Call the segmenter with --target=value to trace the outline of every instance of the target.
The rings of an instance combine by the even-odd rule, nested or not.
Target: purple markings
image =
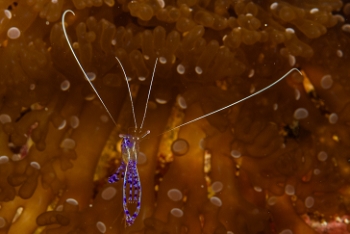
[[[138,190],[136,187],[134,191],[134,196],[133,201],[137,201]]]
[[[121,178],[125,177],[124,176],[124,173],[126,166],[124,162],[123,161],[115,173],[110,177],[109,176],[108,182],[111,183],[117,182],[119,181],[119,177],[120,173],[122,174]]]
[[[108,180],[109,183],[113,183],[118,181],[119,179],[117,175],[115,174],[113,174]]]
[[[139,178],[139,174],[137,168],[137,164],[135,160],[128,160],[127,166],[123,161],[117,170],[108,180],[109,183],[119,182],[119,177],[124,178],[123,187],[123,207],[125,215],[126,222],[128,226],[131,226],[135,221],[140,211],[141,207],[141,183]],[[128,205],[133,202],[137,202],[136,209],[131,216]],[[125,145],[127,146],[128,142],[126,140]],[[126,191],[129,189],[129,192]],[[126,185],[129,184],[129,186]]]
[[[127,180],[130,185],[129,190],[128,204],[125,204],[123,207],[124,207],[124,211],[126,215],[126,222],[128,226],[132,225],[135,221],[140,211],[141,206],[139,205],[141,202],[141,184],[139,178],[139,176],[135,160],[131,160],[128,162],[127,169]],[[130,214],[128,206],[129,202],[130,203],[134,201],[138,202],[135,210],[131,216]],[[123,191],[123,195],[126,200],[126,191]],[[134,191],[134,197],[132,192],[132,191]]]
[[[121,145],[122,150],[131,149],[133,147],[133,143],[131,142],[129,138],[125,137],[126,138],[123,138]]]

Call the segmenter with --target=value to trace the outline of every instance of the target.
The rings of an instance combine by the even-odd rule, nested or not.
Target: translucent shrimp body
[[[141,198],[142,194],[141,185],[140,179],[137,167],[137,163],[139,148],[139,137],[131,135],[120,135],[122,138],[121,146],[122,156],[122,162],[117,170],[108,180],[109,183],[113,183],[119,181],[119,177],[123,178],[123,207],[127,226],[131,226],[134,223],[140,211],[141,207]],[[129,209],[128,204],[136,202],[136,206],[135,210],[132,215]]]

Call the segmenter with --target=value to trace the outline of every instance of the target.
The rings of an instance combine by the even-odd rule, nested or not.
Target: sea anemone
[[[350,193],[350,78],[350,26],[347,18],[350,14],[350,4],[337,0],[270,1],[248,0],[227,1],[165,0],[20,0],[16,1],[2,0],[0,7],[0,233],[184,233],[247,234],[270,233],[290,234],[329,233],[349,233]],[[122,164],[119,133],[127,134],[133,122],[128,91],[123,72],[115,57],[119,58],[127,75],[135,105],[136,118],[140,120],[144,110],[155,60],[158,60],[144,128],[152,133],[140,142],[138,166],[142,187],[142,201],[140,214],[129,228],[125,226],[122,197],[123,183],[108,184],[108,178]],[[295,72],[265,92],[230,108],[179,128],[174,127],[221,108],[262,89],[293,68],[301,69],[302,75]],[[84,77],[68,46],[61,27],[66,27],[71,43],[85,71],[115,120],[115,125]],[[76,14],[67,14],[65,25],[60,24],[62,13],[69,8]]]

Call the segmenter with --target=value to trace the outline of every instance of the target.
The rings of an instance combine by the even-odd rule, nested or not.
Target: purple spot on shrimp
[[[133,145],[129,138],[125,137],[126,138],[123,138],[121,145],[122,150],[124,150],[128,148],[128,149],[132,148]]]
[[[108,182],[111,183],[118,182],[119,180],[119,176],[121,172],[122,174],[122,178],[125,170],[125,164],[123,161],[120,166],[118,168],[116,172],[110,177],[109,176]]]

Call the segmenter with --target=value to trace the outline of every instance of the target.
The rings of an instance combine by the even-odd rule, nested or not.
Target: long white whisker
[[[154,78],[156,68],[158,60],[158,59],[157,57],[155,63],[154,67],[151,81],[149,89],[147,98],[146,102],[145,107],[143,118],[140,126],[140,132],[143,127],[144,122],[146,117],[147,108],[150,95],[152,87],[152,85]]]
[[[96,95],[100,101],[110,117],[114,124],[117,125],[116,122],[105,104],[100,96],[92,83],[86,73],[78,59],[76,55],[68,38],[68,36],[65,27],[65,15],[69,12],[73,14],[75,17],[75,13],[71,10],[66,10],[63,14],[61,24],[62,22],[62,27],[65,38],[72,53],[75,59],[84,75],[85,78],[88,82]]]
[[[300,73],[302,76],[302,74],[297,68],[293,68],[290,70],[284,75],[276,81],[262,89],[250,95],[224,107],[209,113],[201,116],[190,121],[186,122],[160,134],[161,135],[165,133],[169,132],[173,130],[189,124],[202,119],[226,109],[240,103],[257,95],[267,90],[272,87],[276,84],[281,81],[294,71],[296,71]]]
[[[131,107],[134,121],[135,131],[136,131],[138,127],[136,119],[135,111],[133,102],[132,97],[131,91],[128,79],[125,71],[119,59],[117,58],[119,57],[115,57],[118,62],[120,65],[122,70],[125,77],[125,79],[126,81],[129,94],[130,101],[131,103]]]

